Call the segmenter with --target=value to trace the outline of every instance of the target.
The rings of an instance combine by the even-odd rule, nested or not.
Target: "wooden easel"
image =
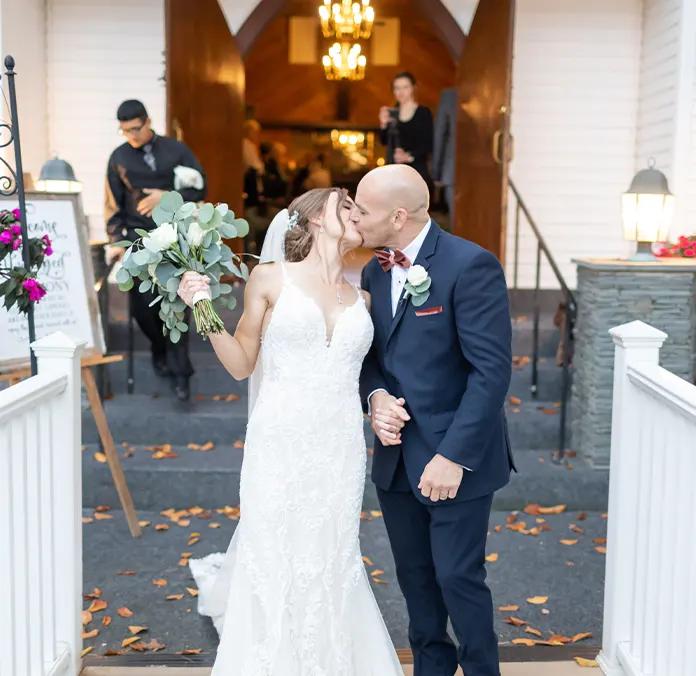
[[[91,409],[117,492],[131,533],[133,537],[139,537],[141,532],[133,502],[108,424],[97,385],[92,371],[92,367],[123,361],[123,355],[115,355],[107,356],[96,353],[83,355],[81,362],[81,374]],[[0,375],[0,381],[9,381],[10,386],[16,384],[31,375],[30,367],[24,367],[15,369]]]

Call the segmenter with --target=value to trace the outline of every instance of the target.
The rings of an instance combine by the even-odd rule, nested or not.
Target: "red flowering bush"
[[[692,235],[690,236],[680,236],[675,244],[662,248],[657,255],[660,257],[675,257],[696,258],[696,235]]]
[[[50,240],[46,234],[40,238],[30,238],[26,244],[23,242],[19,220],[20,216],[19,209],[11,211],[4,210],[0,211],[0,299],[7,310],[16,305],[20,312],[26,312],[30,304],[40,301],[46,295],[46,289],[36,280],[36,276],[43,263],[45,257],[53,253]],[[29,247],[29,270],[23,264],[19,265],[19,249],[25,245]]]

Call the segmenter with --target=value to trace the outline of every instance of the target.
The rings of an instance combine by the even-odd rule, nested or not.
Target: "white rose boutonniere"
[[[406,298],[411,297],[412,302],[415,307],[419,307],[425,303],[430,295],[429,291],[432,281],[428,274],[427,270],[421,265],[414,265],[409,268],[407,276],[407,281],[405,285]]]

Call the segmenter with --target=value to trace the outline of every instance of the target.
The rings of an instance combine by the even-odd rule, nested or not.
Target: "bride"
[[[255,266],[245,289],[244,312],[233,336],[226,332],[209,337],[221,364],[238,380],[251,376],[250,409],[240,487],[241,519],[226,555],[216,554],[190,563],[200,591],[199,612],[212,617],[221,639],[212,676],[402,676],[402,670],[371,589],[360,552],[359,528],[366,467],[366,450],[358,382],[362,364],[373,338],[369,295],[347,283],[343,275],[343,255],[362,244],[362,238],[348,218],[352,204],[343,189],[316,189],[303,194],[273,220],[265,242],[261,260],[275,263]],[[179,294],[189,306],[208,289],[208,278],[188,271],[182,278]]]

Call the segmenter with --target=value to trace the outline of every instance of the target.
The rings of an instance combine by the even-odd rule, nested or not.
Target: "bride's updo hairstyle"
[[[325,189],[313,189],[308,191],[295,199],[288,209],[291,221],[296,218],[295,223],[288,230],[285,237],[285,259],[289,262],[300,262],[308,256],[312,248],[314,239],[312,228],[312,224],[323,217],[329,198],[334,192],[337,196],[336,207],[336,216],[344,233],[345,229],[342,220],[342,210],[348,195],[347,190],[339,188],[327,188]]]

